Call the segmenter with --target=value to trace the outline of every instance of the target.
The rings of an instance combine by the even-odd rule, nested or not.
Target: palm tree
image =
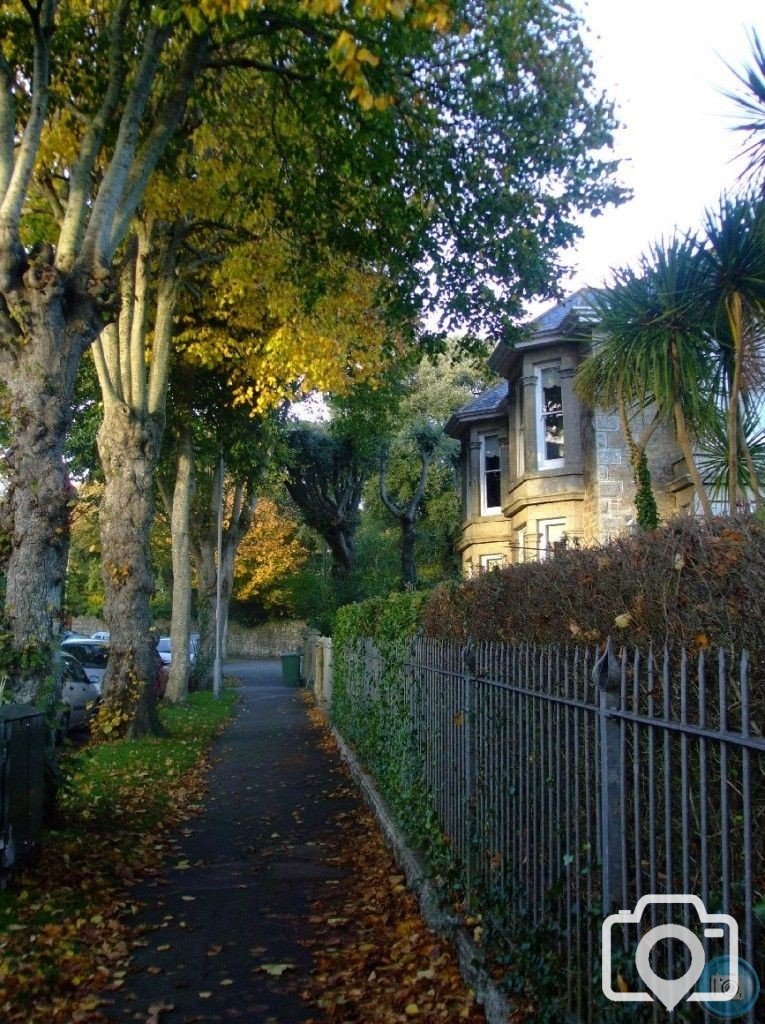
[[[627,409],[654,410],[656,420],[673,423],[677,439],[705,516],[712,516],[712,508],[694,456],[692,438],[703,434],[712,422],[711,381],[710,301],[706,268],[699,258],[699,242],[693,235],[687,235],[654,245],[640,262],[637,271],[627,267],[614,272],[614,285],[592,297],[605,338],[578,373],[577,388],[582,397],[602,407],[621,408],[624,423]],[[633,451],[633,468],[637,476],[639,465]],[[641,438],[643,454],[648,437]]]
[[[719,401],[727,410],[728,468],[728,495],[731,514],[736,510],[739,475],[738,464],[742,438],[739,424],[742,408],[751,406],[751,392],[755,378],[760,377],[763,360],[763,330],[765,323],[765,198],[747,195],[733,198],[723,196],[717,211],[706,211],[706,241],[697,251],[707,279],[708,301],[713,307],[711,334],[717,349],[718,369],[717,380],[722,386]],[[752,482],[759,496],[759,488],[754,476]],[[747,450],[745,438],[743,448]]]
[[[745,140],[741,155],[748,160],[742,177],[748,177],[756,184],[765,187],[765,49],[756,32],[752,32],[752,51],[753,63],[742,72],[731,69],[742,87],[744,92],[726,92],[727,96],[736,104],[742,120],[734,126],[735,130],[745,133]]]
[[[765,429],[761,416],[761,409],[753,405],[743,409],[739,421],[740,454],[748,456],[739,459],[737,481],[739,492],[743,494],[751,493],[757,496],[759,491],[759,481],[765,479]],[[703,481],[713,499],[723,502],[730,493],[729,478],[727,417],[720,414],[713,429],[709,430],[699,442],[697,452],[697,461]]]

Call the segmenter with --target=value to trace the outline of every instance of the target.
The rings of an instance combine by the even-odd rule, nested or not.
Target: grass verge
[[[62,755],[64,782],[59,801],[59,822],[44,834],[40,856],[0,898],[0,1019],[5,1024],[39,1021],[54,1024],[88,1024],[106,1019],[100,1008],[124,981],[133,942],[129,919],[137,910],[130,897],[130,886],[160,869],[169,844],[170,830],[199,809],[207,765],[206,750],[232,713],[237,698],[234,690],[224,690],[220,702],[207,692],[193,694],[185,707],[161,709],[161,717],[169,733],[165,738],[95,744]]]

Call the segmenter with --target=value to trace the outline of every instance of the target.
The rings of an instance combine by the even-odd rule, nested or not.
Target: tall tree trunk
[[[150,631],[152,621],[150,600],[155,588],[150,558],[150,532],[153,519],[153,473],[158,454],[161,433],[153,418],[138,416],[123,403],[108,403],[98,437],[98,447],[105,478],[105,484],[100,512],[102,564],[105,591],[104,620],[110,632],[110,653],[102,690],[106,703],[124,708],[127,714],[136,703],[135,715],[127,730],[129,735],[159,734],[163,731],[157,715],[155,694],[156,646]]]
[[[178,451],[177,470],[171,514],[171,531],[173,582],[171,632],[172,661],[165,696],[167,702],[175,704],[183,701],[187,698],[190,667],[189,637],[191,624],[191,572],[189,527],[190,523],[190,510],[193,487],[193,452],[190,432],[186,429],[181,438]]]
[[[401,580],[403,589],[414,589],[417,585],[417,575],[415,555],[416,530],[414,521],[410,516],[402,515],[399,520],[402,534],[401,563]]]
[[[73,495],[63,457],[66,434],[70,424],[74,384],[82,353],[94,338],[99,321],[91,300],[77,290],[75,281],[53,268],[49,252],[27,267],[22,276],[0,294],[0,365],[8,396],[7,417],[12,440],[5,459],[9,471],[5,512],[10,534],[10,550],[6,579],[5,613],[16,651],[37,649],[34,672],[13,677],[13,699],[32,702],[38,698],[42,681],[49,676],[51,643],[59,633],[68,543],[68,506]]]
[[[122,306],[118,323],[105,329],[94,347],[94,358],[104,401],[104,420],[98,436],[99,454],[106,479],[100,514],[105,595],[104,617],[111,634],[109,662],[104,682],[105,703],[120,708],[128,736],[162,732],[156,709],[155,684],[158,657],[150,634],[151,618],[150,599],[154,591],[149,542],[153,515],[153,478],[163,434],[174,307],[177,296],[175,260],[180,238],[181,224],[156,232],[152,219],[136,224],[136,233],[126,247],[121,276]],[[148,364],[148,328],[152,273],[156,278],[152,340]]]
[[[227,657],[227,648],[229,617],[229,612],[234,586],[234,570],[237,551],[242,538],[229,535],[226,539],[223,552],[223,570],[221,592],[221,641],[223,658]]]
[[[739,418],[738,426],[741,445],[748,471],[750,488],[754,497],[755,507],[759,512],[763,507],[763,498],[762,491],[757,475],[757,471],[741,418]]]
[[[619,392],[617,407],[622,431],[628,450],[635,488],[635,503],[638,527],[649,532],[659,526],[658,508],[653,491],[650,471],[647,458],[647,445],[658,423],[656,416],[639,441],[635,439],[629,419],[623,394]]]
[[[338,570],[340,575],[349,576],[355,570],[356,562],[355,540],[352,532],[348,529],[338,526],[327,532],[325,539],[333,557],[333,565]]]
[[[685,460],[687,469],[690,475],[705,517],[709,519],[713,517],[711,505],[706,489],[702,481],[693,452],[689,433],[682,404],[682,399],[678,384],[682,378],[679,366],[679,355],[676,341],[673,337],[669,345],[675,383],[673,409],[678,442]]]
[[[200,633],[200,671],[197,676],[208,686],[212,684],[212,674],[215,657],[217,592],[217,512],[220,489],[222,485],[219,466],[214,475],[210,501],[204,513],[194,525],[193,536],[193,549],[198,578]],[[236,481],[230,498],[223,500],[226,518],[222,534],[221,581],[221,620],[225,645],[229,606],[233,590],[235,558],[240,544],[251,524],[256,505],[255,480]]]
[[[199,687],[205,689],[212,688],[212,674],[215,656],[215,644],[216,588],[217,584],[216,567],[216,544],[206,536],[197,539],[192,548],[192,555],[197,575],[198,619],[200,638],[196,665],[194,674]]]
[[[416,523],[436,448],[422,446],[419,453],[421,462],[420,477],[414,492],[407,504],[396,504],[389,495],[387,487],[387,454],[382,457],[380,465],[379,488],[380,497],[387,510],[399,523],[402,538],[401,559],[401,588],[407,590],[417,586],[417,575],[415,557]]]
[[[727,417],[728,439],[728,490],[729,512],[733,516],[737,510],[738,488],[738,463],[739,441],[738,419],[739,411],[739,398],[741,390],[743,356],[742,331],[742,303],[740,294],[735,292],[726,298],[726,311],[733,343],[733,374],[729,391]]]
[[[707,491],[701,479],[693,453],[681,402],[679,398],[675,400],[673,407],[678,440],[687,468],[700,502],[705,518],[712,518],[713,514]]]

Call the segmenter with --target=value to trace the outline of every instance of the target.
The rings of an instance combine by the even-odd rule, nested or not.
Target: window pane
[[[546,367],[541,370],[542,399],[541,420],[541,426],[544,440],[543,455],[545,461],[563,460],[564,456],[564,435],[563,426],[562,395],[560,383],[560,373],[558,367]]]
[[[544,412],[552,412],[561,411],[562,408],[561,399],[560,376],[558,367],[547,367],[542,370],[542,381]]]
[[[498,508],[501,504],[501,493],[500,476],[499,467],[497,469],[486,474],[486,504],[487,508]]]
[[[501,504],[501,482],[499,440],[496,435],[483,436],[483,480],[485,509],[492,509],[499,508]]]
[[[487,471],[495,469],[499,469],[499,445],[497,436],[489,436],[484,438],[484,453],[485,467]]]
[[[562,413],[548,415],[544,417],[545,440],[545,456],[546,460],[561,459],[564,457],[564,442],[563,419]]]

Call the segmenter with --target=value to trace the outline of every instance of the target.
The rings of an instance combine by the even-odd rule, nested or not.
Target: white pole
[[[215,657],[213,677],[213,689],[215,700],[220,698],[222,678],[222,544],[223,518],[224,470],[224,460],[221,454],[219,469],[218,517],[217,526],[217,556],[216,579],[216,623],[215,646]]]

